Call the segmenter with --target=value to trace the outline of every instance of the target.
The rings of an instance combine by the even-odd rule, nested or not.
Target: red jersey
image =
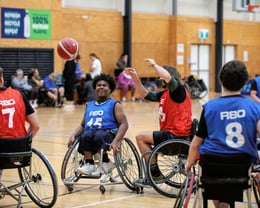
[[[192,123],[192,110],[191,99],[186,89],[185,88],[186,96],[186,97],[184,101],[180,103],[177,103],[172,100],[170,96],[170,91],[166,90],[162,95],[160,99],[159,110],[159,114],[160,130],[166,130],[170,132],[176,136],[189,136],[190,134],[191,127]]]
[[[14,138],[23,137],[27,135],[26,126],[25,128],[26,114],[26,110],[22,95],[21,96],[20,92],[15,90],[11,88],[7,88],[6,90],[0,90],[0,138]]]

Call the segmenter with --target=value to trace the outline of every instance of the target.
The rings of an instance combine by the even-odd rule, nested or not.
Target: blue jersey
[[[244,97],[239,95],[237,96],[229,96],[217,98],[208,102],[204,106],[204,116],[207,128],[208,134],[200,148],[200,154],[209,153],[236,154],[240,153],[244,153],[248,154],[252,156],[252,161],[255,162],[258,160],[257,145],[256,146],[257,136],[257,123],[260,118],[260,105],[254,101],[249,98]]]
[[[118,124],[115,117],[114,113],[114,109],[116,104],[118,101],[113,99],[109,99],[104,102],[99,104],[97,101],[91,101],[85,105],[87,105],[87,106],[85,114],[85,123],[84,130],[93,129],[100,129],[109,130],[116,129],[118,128]]]
[[[256,82],[257,88],[257,97],[260,98],[260,76],[258,76],[254,78]]]

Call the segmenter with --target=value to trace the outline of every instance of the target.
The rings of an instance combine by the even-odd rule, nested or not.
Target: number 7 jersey
[[[7,89],[0,90],[0,138],[14,138],[23,137],[27,134],[25,126],[26,116],[26,110],[23,98],[20,92],[11,88],[7,88]]]

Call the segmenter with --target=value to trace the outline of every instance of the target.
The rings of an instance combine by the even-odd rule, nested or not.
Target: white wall
[[[208,17],[216,20],[217,0],[177,0],[177,15],[187,16]],[[62,0],[62,6],[67,8],[98,9],[113,10],[121,12],[123,15],[124,9],[124,0]],[[150,13],[161,14],[172,15],[172,0],[132,0],[132,11],[140,13]],[[224,0],[223,3],[224,11],[223,15],[224,19],[233,19],[249,21],[256,21],[260,22],[260,13],[248,13],[232,11],[232,0]],[[242,1],[238,0],[236,1]]]

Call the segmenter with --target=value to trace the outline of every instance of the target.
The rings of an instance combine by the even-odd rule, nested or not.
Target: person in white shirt
[[[100,60],[98,56],[94,53],[90,53],[89,56],[92,62],[92,63],[89,70],[90,74],[92,79],[96,76],[101,74],[102,70],[102,65]]]

